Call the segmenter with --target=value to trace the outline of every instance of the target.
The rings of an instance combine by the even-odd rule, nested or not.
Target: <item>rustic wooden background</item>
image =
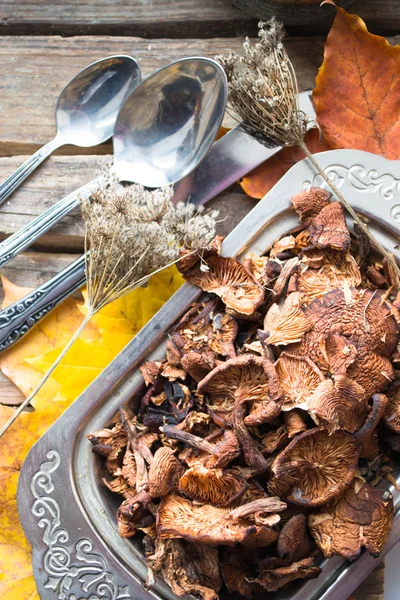
[[[0,58],[1,62],[0,107],[0,181],[7,176],[31,154],[55,135],[54,107],[61,89],[81,69],[96,59],[118,53],[132,54],[139,62],[144,75],[176,58],[193,55],[213,56],[229,49],[240,49],[243,36],[257,33],[257,19],[233,7],[228,0],[81,0],[0,0]],[[111,143],[85,150],[71,146],[62,148],[41,167],[0,209],[0,241],[24,225],[54,202],[92,178],[100,161],[111,153]],[[43,237],[27,252],[15,259],[3,269],[4,275],[19,285],[36,287],[75,259],[83,250],[83,233],[78,210]],[[289,27],[288,50],[297,71],[301,90],[313,88],[316,74],[322,60],[324,40],[334,9],[324,6],[327,16],[320,25]],[[400,0],[360,0],[358,10],[371,32],[386,35],[393,44],[400,29]],[[213,206],[218,206],[222,215],[221,232],[226,233],[253,207],[254,201],[244,195],[237,183],[213,201]],[[381,600],[383,595],[383,568],[378,568],[353,596],[358,600]],[[16,405],[23,397],[15,386],[0,374],[1,402]]]

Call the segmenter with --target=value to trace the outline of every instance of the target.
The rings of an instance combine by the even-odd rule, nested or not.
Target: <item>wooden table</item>
[[[9,175],[30,154],[55,135],[54,110],[57,98],[63,86],[81,69],[94,60],[117,53],[131,54],[139,61],[144,75],[176,58],[193,55],[213,56],[231,49],[240,50],[243,35],[255,35],[258,21],[231,6],[229,0],[69,0],[63,2],[44,0],[0,0],[0,50],[2,69],[0,91],[0,180]],[[111,151],[110,143],[84,151],[72,146],[62,148],[39,169],[0,209],[0,241],[17,230],[60,198],[92,178],[99,164]],[[59,271],[81,254],[83,247],[83,231],[79,216],[79,211],[75,211],[39,240],[31,249],[14,260],[2,270],[15,283],[25,286],[36,286]],[[327,22],[306,29],[292,28],[287,43],[288,50],[297,71],[301,90],[313,88],[315,76],[322,59]],[[400,2],[396,0],[362,0],[358,11],[372,32],[392,36],[400,32]],[[212,205],[219,208],[222,217],[221,232],[226,234],[254,205],[237,184],[212,201]],[[379,568],[354,595],[357,600],[381,600],[383,593],[383,569]],[[16,405],[22,398],[21,394],[13,384],[0,374],[1,401]],[[314,34],[304,38],[304,32]]]

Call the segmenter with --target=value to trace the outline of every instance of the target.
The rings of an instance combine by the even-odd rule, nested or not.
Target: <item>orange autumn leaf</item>
[[[347,13],[344,9],[338,8],[336,17],[325,44],[324,59],[317,78],[313,98],[316,108],[318,122],[322,129],[327,143],[333,148],[353,148],[378,154],[390,159],[400,159],[400,45],[391,46],[385,38],[370,34],[361,18]]]
[[[305,158],[304,152],[299,147],[288,147],[283,149],[275,155],[252,171],[242,179],[241,185],[246,194],[252,198],[261,199],[281,178],[295,163]],[[320,135],[318,129],[313,129],[306,133],[305,140],[311,152],[316,153],[331,149]]]
[[[174,266],[154,276],[146,288],[139,288],[109,305],[99,312],[82,333],[53,374],[33,400],[34,412],[23,412],[0,440],[0,600],[39,600],[32,570],[30,545],[24,534],[18,515],[16,496],[19,473],[23,462],[32,446],[74,400],[131,339],[182,283],[183,279]],[[83,305],[69,297],[45,318],[17,344],[0,354],[0,369],[27,395],[39,381],[82,321],[85,310]],[[4,306],[18,300],[28,292],[28,288],[19,288],[3,278],[5,295]],[[2,406],[0,393],[0,427],[13,415],[14,408]]]
[[[307,133],[306,141],[312,153],[331,149],[346,148],[363,150],[382,155],[390,159],[400,159],[400,46],[391,46],[385,38],[370,34],[362,20],[357,16],[348,14],[345,10],[338,8],[336,17],[326,42],[323,63],[319,71],[313,96],[318,123],[322,132],[322,139],[319,145],[317,131]],[[241,182],[242,187],[249,196],[261,199],[287,171],[294,164],[305,157],[298,148],[286,148],[247,175]]]

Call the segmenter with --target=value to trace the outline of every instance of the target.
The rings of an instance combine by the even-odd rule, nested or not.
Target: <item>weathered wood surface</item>
[[[0,0],[0,30],[3,34],[22,35],[30,34],[39,35],[124,35],[146,37],[172,37],[176,38],[226,36],[256,33],[257,18],[232,6],[229,0],[149,0],[145,2],[128,2],[124,0],[93,0],[86,2],[79,0],[65,0],[61,2],[50,2],[46,0]],[[398,32],[400,24],[400,3],[396,0],[359,0],[356,11],[365,19],[371,31],[389,34]],[[326,31],[326,22],[307,27],[295,28],[298,33],[312,35]],[[321,7],[321,12],[335,13],[333,7]]]
[[[108,55],[119,54],[130,54],[138,60],[145,76],[173,60],[186,56],[201,55],[209,57],[232,50],[241,51],[243,38],[201,40],[197,39],[179,40],[147,40],[125,37],[78,37],[72,38],[50,37],[0,37],[0,62],[2,66],[2,84],[0,88],[0,156],[31,153],[54,137],[56,130],[54,113],[57,99],[62,89],[78,71],[93,61]],[[288,38],[287,47],[297,72],[301,90],[311,89],[323,56],[323,39]],[[112,148],[109,144],[99,148],[84,150],[71,146],[61,148],[59,154],[94,154],[110,152]],[[0,178],[7,174],[2,170]]]

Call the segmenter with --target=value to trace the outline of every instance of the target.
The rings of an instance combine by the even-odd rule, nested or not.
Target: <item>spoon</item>
[[[138,182],[150,188],[174,183],[188,174],[200,163],[217,135],[225,110],[227,95],[227,83],[225,74],[219,64],[209,59],[196,57],[179,60],[157,71],[146,79],[134,90],[121,109],[116,122],[113,141],[114,147],[114,163],[112,170],[120,181]],[[4,350],[22,337],[44,316],[66,297],[85,283],[85,256],[82,256],[63,271],[17,302],[0,312],[0,350]],[[53,223],[80,203],[80,198],[89,196],[94,184],[102,182],[102,176],[82,187],[56,205],[50,219]]]
[[[192,171],[203,158],[216,136],[225,110],[227,92],[225,75],[218,63],[204,58],[189,58],[176,61],[157,71],[147,78],[133,91],[120,110],[115,123],[113,138],[114,162],[111,169],[120,181],[140,183],[148,187],[158,187],[176,182]],[[101,177],[86,184],[65,197],[0,244],[0,267],[30,245],[79,204],[81,200],[89,196],[94,185],[100,183]]]
[[[57,133],[55,138],[37,151],[0,185],[0,206],[13,192],[53,151],[62,146],[68,144],[84,147],[91,147],[102,143],[111,137],[118,112],[124,101],[131,92],[140,82],[140,68],[136,60],[129,56],[121,55],[116,55],[96,61],[78,73],[62,90],[57,103],[55,112],[57,128]]]

